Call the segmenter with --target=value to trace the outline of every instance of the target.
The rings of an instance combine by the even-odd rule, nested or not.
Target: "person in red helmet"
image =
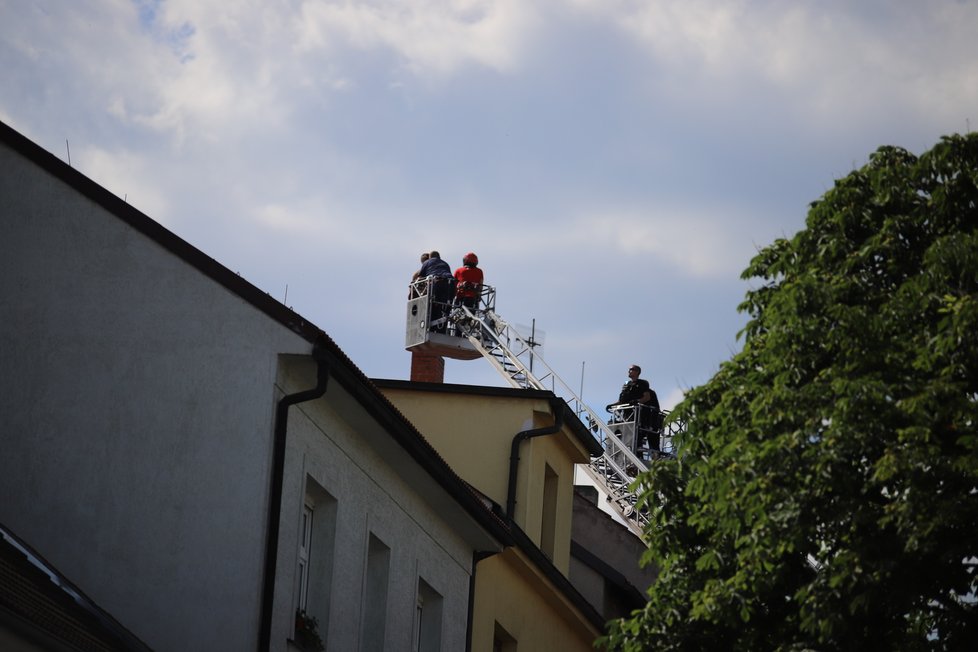
[[[483,281],[483,272],[478,266],[478,258],[475,253],[469,252],[462,258],[463,266],[455,270],[454,275],[456,282],[456,301],[473,310],[477,309]]]

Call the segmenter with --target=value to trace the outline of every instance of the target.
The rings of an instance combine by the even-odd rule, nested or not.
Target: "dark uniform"
[[[624,384],[619,396],[618,403],[623,403],[632,404],[636,403],[643,397],[646,392],[651,392],[657,407],[658,403],[647,381],[640,378],[628,381]]]
[[[648,437],[650,449],[660,450],[660,408],[656,393],[650,387],[648,381],[640,378],[630,380],[624,384],[618,399],[619,403],[636,405],[638,410],[638,428],[646,433],[637,433],[634,441],[637,448],[644,436]],[[644,396],[647,391],[651,399],[645,403],[638,402]]]
[[[453,273],[448,263],[436,256],[432,256],[421,265],[419,277],[433,276],[431,302],[431,321],[437,321],[447,314],[453,291]],[[439,332],[444,332],[446,326],[442,325],[435,329]]]

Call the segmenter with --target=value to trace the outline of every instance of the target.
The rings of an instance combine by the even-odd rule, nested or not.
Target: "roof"
[[[104,651],[142,651],[151,649],[89,598],[35,551],[0,523],[0,628],[7,627],[16,632],[18,636],[38,644],[39,648],[53,649]]]
[[[438,383],[396,380],[390,379],[373,379],[373,384],[380,389],[408,390],[438,393],[462,394],[475,396],[529,399],[540,399],[552,402],[559,399],[562,407],[564,423],[591,456],[601,456],[604,450],[598,441],[565,401],[548,390],[544,390]]]

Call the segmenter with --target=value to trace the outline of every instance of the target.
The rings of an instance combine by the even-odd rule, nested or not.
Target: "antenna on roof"
[[[71,166],[70,153],[70,147],[68,141],[68,139],[66,139],[66,146],[68,162],[69,166]]]
[[[283,300],[283,304],[287,304],[288,288],[288,284],[286,284],[285,289],[285,295]]]
[[[585,362],[587,361],[582,361],[581,366],[581,372],[580,387],[579,396],[583,397],[584,393],[583,390],[584,384],[584,380]]]
[[[530,346],[529,367],[531,374],[533,370],[533,352],[537,346],[540,346],[541,342],[536,337],[535,317],[532,319],[530,336],[526,343]]]

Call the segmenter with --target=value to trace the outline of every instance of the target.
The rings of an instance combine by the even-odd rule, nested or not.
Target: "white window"
[[[419,576],[415,618],[414,652],[437,652],[441,650],[442,606],[442,596]]]
[[[310,570],[310,553],[312,545],[312,537],[314,512],[313,506],[307,501],[303,507],[300,530],[300,537],[298,555],[298,566],[297,573],[298,577],[296,601],[297,608],[302,611],[306,611],[308,607],[308,601]]]
[[[337,501],[309,476],[307,478],[303,505],[299,520],[297,536],[296,573],[294,581],[294,596],[293,607],[296,613],[304,612],[305,618],[303,622],[306,629],[313,628],[322,641],[327,641],[332,598],[331,590],[334,556],[337,512]],[[297,630],[299,621],[297,617]]]
[[[361,606],[361,625],[360,648],[362,652],[373,652],[384,649],[386,637],[387,611],[391,552],[390,548],[371,532],[368,538],[367,555],[364,582],[365,587],[364,600]]]

